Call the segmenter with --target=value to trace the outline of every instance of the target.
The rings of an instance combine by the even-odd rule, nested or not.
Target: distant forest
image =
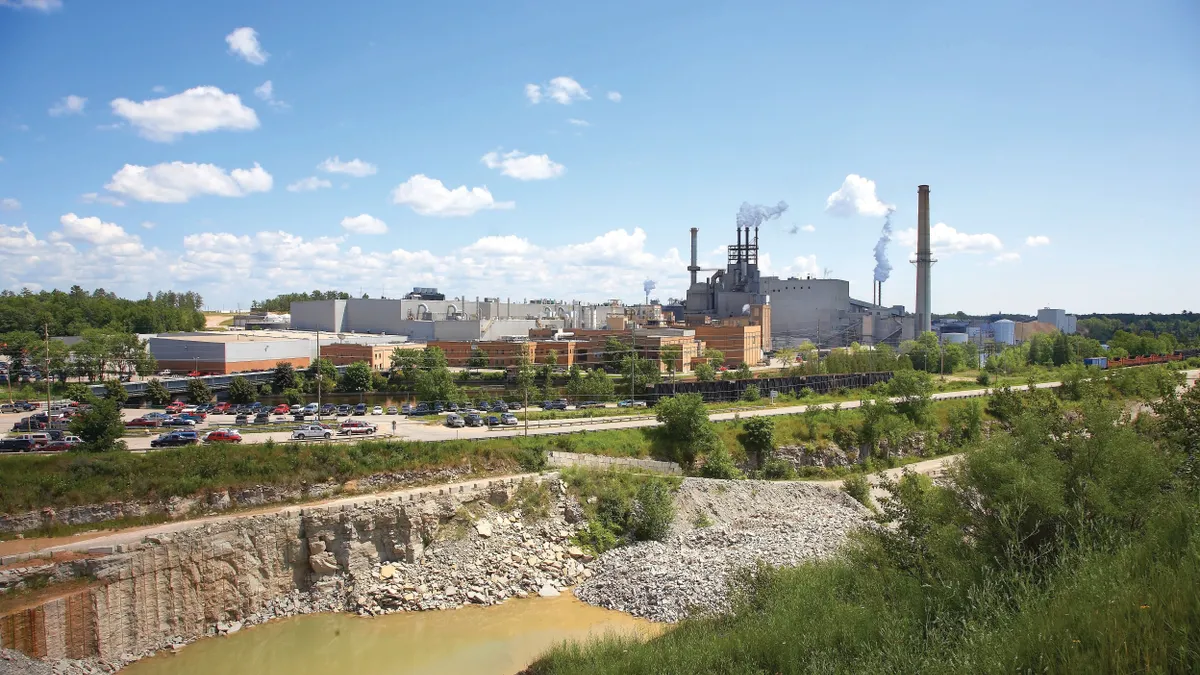
[[[51,336],[76,336],[91,328],[107,329],[128,333],[151,333],[202,330],[205,326],[205,318],[199,310],[203,305],[202,296],[193,292],[178,293],[171,291],[149,294],[142,300],[123,299],[101,288],[89,292],[78,286],[74,286],[67,292],[57,290],[34,293],[27,289],[19,293],[0,291],[0,334],[21,331],[28,331],[41,335],[47,325]]]
[[[288,313],[292,302],[323,300],[349,299],[351,297],[348,293],[339,291],[324,291],[316,290],[311,293],[294,293],[282,294],[270,299],[252,302],[252,310],[259,311],[281,313]]]
[[[1104,343],[1108,343],[1119,330],[1136,335],[1151,333],[1155,336],[1172,335],[1180,345],[1192,346],[1200,343],[1200,314],[1186,311],[1178,314],[1138,314],[1126,313],[1077,315],[1077,332]],[[1035,316],[1015,314],[971,315],[961,312],[951,314],[935,315],[935,318],[965,320],[975,320],[992,321],[1004,318],[1019,322],[1035,320]]]

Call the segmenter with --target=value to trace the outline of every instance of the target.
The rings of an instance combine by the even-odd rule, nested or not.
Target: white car
[[[519,422],[515,415],[509,413],[505,413],[500,416],[500,420],[501,424],[506,425],[517,425]]]
[[[294,440],[317,439],[331,439],[334,432],[330,429],[321,425],[306,425],[294,429],[291,438]]]
[[[303,408],[303,412],[307,415],[314,415],[318,413],[319,407],[317,403],[309,403]]]
[[[377,405],[373,407],[371,415],[382,415],[383,413],[383,409],[382,407]]]

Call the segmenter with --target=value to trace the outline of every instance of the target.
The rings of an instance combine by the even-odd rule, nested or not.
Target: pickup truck
[[[368,435],[375,434],[377,430],[376,426],[368,422],[352,420],[342,424],[338,434],[345,435]]]

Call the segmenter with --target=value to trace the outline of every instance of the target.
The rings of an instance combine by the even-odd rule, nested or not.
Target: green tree
[[[420,350],[398,346],[393,349],[391,356],[391,370],[394,375],[398,374],[403,379],[411,385],[415,380],[416,371],[421,367],[422,353]]]
[[[928,373],[915,370],[902,370],[894,373],[892,378],[888,383],[888,393],[892,396],[900,399],[895,405],[896,410],[907,417],[915,424],[919,426],[925,426],[930,422],[931,400],[933,385],[932,380]]]
[[[88,409],[74,416],[69,427],[72,434],[79,436],[83,442],[76,448],[86,452],[103,452],[126,449],[125,443],[120,440],[124,432],[124,427],[120,406],[113,399],[100,399]]]
[[[319,383],[322,392],[331,392],[336,385],[338,380],[338,371],[332,360],[326,357],[322,357],[313,361],[307,370],[308,376],[307,380],[309,387],[314,393],[317,389]]]
[[[675,374],[677,370],[682,364],[682,346],[677,344],[663,346],[660,352],[660,359],[667,369],[671,380],[674,381]]]
[[[153,378],[148,381],[146,389],[146,395],[152,406],[163,406],[171,401],[171,394],[158,378]]]
[[[467,366],[471,368],[479,369],[488,367],[489,363],[489,358],[486,352],[478,347],[474,347],[471,352],[471,355],[468,361]]]
[[[745,477],[743,473],[735,464],[732,457],[723,444],[718,441],[708,453],[700,470],[700,476],[707,478],[727,480],[740,479]]]
[[[661,381],[661,371],[658,361],[644,358],[635,354],[626,357],[622,363],[620,371],[622,378],[621,390],[624,392],[631,391],[631,376],[633,385],[632,392],[643,392],[648,388]]]
[[[703,355],[708,362],[714,369],[724,365],[725,357],[724,353],[720,350],[712,348],[706,348]]]
[[[744,389],[741,397],[743,401],[755,402],[761,399],[761,393],[759,387],[756,385],[749,385]]]
[[[749,365],[745,362],[741,362],[735,372],[734,379],[741,380],[753,379],[754,376]]]
[[[75,383],[68,386],[65,393],[66,397],[71,400],[80,403],[88,403],[94,401],[95,397],[92,393],[91,388],[85,384]]]
[[[605,340],[605,345],[603,355],[603,361],[608,368],[615,368],[620,366],[631,352],[631,348],[619,338],[615,336],[608,336]]]
[[[515,375],[514,384],[518,394],[522,398],[530,400],[536,400],[537,394],[536,377],[537,373],[532,363],[526,358],[522,358],[517,368]]]
[[[426,370],[431,370],[441,368],[448,368],[449,364],[444,351],[437,347],[430,347],[424,349],[421,354],[421,367]]]
[[[682,394],[660,400],[655,407],[656,419],[662,424],[661,434],[672,447],[676,461],[685,466],[691,467],[697,455],[708,451],[721,443],[708,417],[708,412],[699,394]]]
[[[342,391],[351,392],[364,392],[370,389],[372,372],[370,367],[365,361],[358,361],[348,366],[339,385]]]
[[[289,405],[298,405],[304,403],[304,396],[301,390],[294,388],[289,388],[282,392],[285,402]]]
[[[587,398],[599,401],[605,401],[610,400],[614,397],[615,391],[615,387],[612,379],[599,367],[588,372],[584,379],[584,390]]]
[[[774,435],[775,427],[773,418],[762,416],[748,418],[743,424],[742,432],[738,435],[738,440],[745,450],[748,457],[754,457],[755,467],[764,467],[775,451],[776,444]]]
[[[455,402],[461,399],[461,395],[452,375],[448,368],[443,367],[429,370],[422,370],[417,373],[415,386],[417,395],[422,401],[433,402]]]
[[[1072,362],[1071,353],[1071,347],[1066,334],[1060,332],[1055,335],[1052,348],[1052,359],[1053,365],[1060,367]]]
[[[703,382],[710,382],[716,380],[716,369],[710,364],[706,362],[697,364],[693,369],[693,373],[695,374],[698,381]]]
[[[649,540],[664,541],[669,534],[675,515],[673,496],[666,482],[662,480],[651,479],[642,481],[637,489],[635,499],[639,508],[633,510],[632,523],[632,533],[635,539],[641,541]]]
[[[104,390],[105,388],[104,398],[115,402],[118,407],[123,407],[129,398],[128,393],[122,383],[117,379],[104,380]]]
[[[211,390],[204,381],[198,378],[193,378],[188,381],[187,390],[189,401],[194,404],[202,404],[211,402],[213,396]]]
[[[297,380],[295,368],[290,362],[280,361],[275,366],[272,379],[272,388],[277,393],[290,389],[295,389],[297,386]]]
[[[968,400],[962,405],[952,410],[948,418],[948,428],[952,442],[960,446],[976,442],[982,439],[983,421],[983,405],[977,400]]]
[[[558,352],[552,349],[548,351],[545,361],[545,364],[551,368],[557,366],[558,362]]]
[[[253,384],[246,378],[240,375],[234,377],[230,383],[229,394],[229,402],[237,404],[245,404],[253,402],[256,397],[257,392]]]

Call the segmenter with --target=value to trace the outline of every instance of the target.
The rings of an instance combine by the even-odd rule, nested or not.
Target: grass
[[[1031,413],[1018,420],[1011,435],[1004,433],[969,450],[941,487],[915,474],[889,486],[892,497],[881,501],[882,521],[892,526],[859,531],[835,558],[780,570],[758,567],[733,576],[731,615],[692,618],[651,641],[619,636],[557,646],[527,669],[531,675],[607,674],[914,673],[950,674],[1055,673],[1195,673],[1200,660],[1200,481],[1189,469],[1187,441],[1161,432],[1184,423],[1194,435],[1196,418],[1175,410],[1161,426],[1143,429],[1119,423],[1119,408],[1111,403],[1084,402],[1081,420],[1047,418]],[[1199,392],[1192,394],[1192,416],[1200,403]]]

